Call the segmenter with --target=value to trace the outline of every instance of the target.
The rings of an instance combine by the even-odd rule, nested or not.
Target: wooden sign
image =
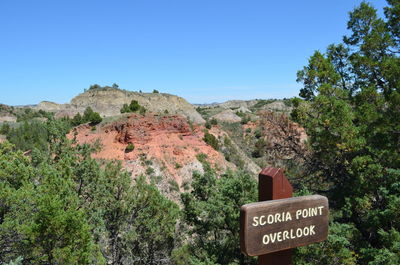
[[[328,221],[329,209],[327,197],[317,195],[290,198],[258,202],[248,204],[241,206],[240,226],[241,224],[241,251],[250,256],[258,256],[270,253],[302,246],[325,240],[328,234]]]

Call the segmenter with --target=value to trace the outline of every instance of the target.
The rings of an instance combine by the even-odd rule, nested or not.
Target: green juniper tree
[[[179,209],[176,204],[164,197],[155,186],[148,184],[142,176],[133,183],[130,174],[123,169],[121,164],[115,162],[99,163],[90,156],[97,149],[93,146],[72,144],[65,136],[70,124],[62,120],[50,120],[41,125],[46,132],[45,150],[34,148],[29,158],[8,142],[0,144],[0,263],[7,263],[19,260],[24,264],[155,264],[168,261],[174,245],[175,226],[179,215]]]
[[[255,264],[255,259],[247,258],[240,252],[239,245],[239,222],[240,206],[247,203],[257,201],[257,196],[256,181],[250,176],[241,172],[234,173],[229,171],[218,179],[215,172],[208,163],[203,161],[205,169],[204,174],[194,173],[193,176],[192,191],[184,193],[181,195],[183,206],[183,219],[188,228],[188,234],[191,239],[187,244],[174,251],[174,259],[177,264]]]
[[[304,83],[299,95],[305,100],[296,100],[292,117],[306,128],[311,152],[307,165],[308,179],[311,189],[328,194],[333,211],[333,232],[327,244],[335,249],[334,243],[336,239],[341,251],[314,262],[321,264],[400,264],[400,220],[398,210],[400,206],[400,118],[400,90],[399,23],[400,0],[388,1],[385,11],[386,18],[379,18],[376,9],[364,2],[352,11],[348,22],[349,36],[345,36],[342,44],[329,46],[326,53],[316,52],[310,57],[309,64],[298,72],[298,81]],[[299,255],[298,263],[307,265],[307,256]],[[306,253],[310,257],[310,252],[302,250],[298,253]],[[309,247],[317,252],[319,248]],[[322,248],[327,246],[321,243]]]

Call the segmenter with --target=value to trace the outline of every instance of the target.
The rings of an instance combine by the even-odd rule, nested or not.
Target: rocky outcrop
[[[289,112],[293,109],[285,105],[283,101],[276,101],[271,103],[270,103],[263,106],[261,109],[269,111],[287,112]]]
[[[237,111],[247,112],[251,112],[250,109],[257,110],[279,111],[280,112],[290,112],[292,108],[285,105],[285,103],[281,100],[266,100],[257,99],[253,100],[232,100],[221,103],[204,104],[200,104],[196,106],[202,107],[227,109],[231,109]],[[274,101],[270,103],[267,102]]]
[[[246,113],[251,113],[251,111],[247,108],[243,106],[242,106],[235,111],[239,112]]]
[[[193,170],[202,171],[202,166],[196,156],[200,154],[205,154],[212,166],[217,168],[222,172],[229,168],[236,168],[233,164],[227,162],[222,154],[215,150],[203,140],[204,134],[202,125],[190,125],[186,117],[179,115],[164,115],[146,114],[145,116],[133,114],[123,119],[109,124],[99,125],[93,128],[87,124],[78,126],[69,133],[68,137],[71,139],[75,137],[79,144],[99,142],[101,150],[93,156],[100,159],[115,159],[123,161],[125,166],[131,173],[133,178],[139,175],[144,174],[151,178],[156,178],[162,176],[157,182],[160,189],[168,193],[169,182],[174,181],[180,186],[185,182],[190,181],[192,177]],[[133,150],[127,151],[127,145],[133,145]]]
[[[14,116],[1,116],[0,119],[0,123],[5,122],[16,122],[17,118]]]
[[[35,108],[55,112],[57,116],[63,115],[71,117],[78,112],[82,113],[87,107],[91,107],[95,111],[100,113],[103,117],[119,115],[121,107],[125,104],[129,104],[133,100],[135,100],[149,112],[175,114],[182,115],[186,117],[194,123],[204,123],[205,121],[192,105],[182,98],[177,96],[163,93],[144,93],[134,92],[118,89],[109,88],[107,89],[95,89],[89,90],[73,98],[69,104],[59,104],[45,101],[38,104]]]
[[[218,121],[231,123],[240,122],[241,120],[241,119],[235,112],[230,109],[227,109],[217,114],[212,116],[211,118],[214,119],[218,120]]]
[[[166,134],[178,134],[182,136],[188,136],[193,135],[189,125],[185,119],[181,116],[174,115],[166,116],[157,116],[159,115],[146,116],[132,115],[128,121],[129,122],[119,122],[104,128],[107,130],[113,130],[117,131],[116,140],[121,143],[126,144],[131,143],[135,143],[145,145],[149,143],[155,135]]]
[[[13,112],[13,107],[3,104],[0,103],[0,123],[5,122],[16,122],[17,119],[14,113]]]
[[[234,109],[234,108],[238,108],[242,107],[249,108],[254,105],[259,101],[257,100],[231,100],[223,103],[218,104],[219,107],[227,109],[229,108]]]

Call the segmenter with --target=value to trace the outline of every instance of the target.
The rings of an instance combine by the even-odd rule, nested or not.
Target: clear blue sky
[[[123,89],[149,91],[156,90],[181,96],[192,103],[219,102],[232,99],[273,98],[291,97],[297,95],[300,85],[295,82],[297,70],[303,67],[314,50],[324,50],[328,44],[340,42],[346,31],[347,13],[361,2],[357,0],[292,0],[288,1],[248,0],[140,0],[123,1],[53,0],[49,1],[35,0],[0,0],[0,103],[12,105],[35,104],[43,100],[65,103],[92,84],[109,85],[115,82]],[[371,3],[380,10],[387,3],[383,0],[376,0]]]

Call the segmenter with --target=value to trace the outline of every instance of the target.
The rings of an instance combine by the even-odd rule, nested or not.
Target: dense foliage
[[[183,205],[183,220],[188,231],[182,230],[186,233],[182,237],[190,237],[189,243],[184,242],[183,246],[174,252],[174,259],[177,264],[255,264],[255,259],[247,258],[240,253],[239,244],[239,210],[241,205],[257,200],[257,184],[253,177],[247,174],[240,172],[235,173],[231,172],[222,175],[218,178],[215,172],[208,163],[202,160],[205,170],[204,174],[194,173],[193,176],[192,191],[181,194]]]
[[[330,45],[325,53],[317,51],[310,57],[308,65],[298,72],[298,81],[304,83],[300,95],[305,101],[295,100],[295,109],[292,116],[306,128],[312,153],[306,165],[306,174],[309,178],[309,187],[313,190],[327,193],[334,210],[332,232],[339,237],[335,239],[341,247],[340,251],[330,253],[315,247],[309,247],[314,255],[307,251],[305,259],[312,263],[325,264],[400,264],[400,256],[400,166],[400,64],[399,51],[400,0],[389,0],[385,12],[386,19],[378,17],[376,10],[367,3],[363,3],[351,12],[348,24],[350,35],[344,37],[342,44]],[[324,253],[320,260],[311,262],[310,258],[318,253]]]
[[[123,104],[123,106],[120,111],[122,113],[139,112],[140,114],[144,114],[146,111],[146,109],[137,102],[139,101],[133,100],[132,100],[130,104]]]
[[[23,108],[23,109],[16,111],[14,109],[14,114],[15,114],[17,118],[17,122],[29,121],[35,118],[42,118],[49,119],[53,117],[54,115],[53,113],[40,110],[36,111],[30,108]]]
[[[95,150],[87,145],[73,145],[65,136],[65,121],[52,119],[40,125],[46,134],[45,150],[34,148],[29,158],[8,142],[0,144],[0,264],[18,260],[25,264],[158,264],[168,263],[174,243],[175,226],[179,215],[178,206],[161,195],[155,186],[148,184],[144,177],[138,177],[134,184],[129,174],[116,162],[101,164],[90,157]],[[37,126],[27,122],[25,126]]]
[[[74,127],[75,126],[85,123],[90,123],[91,125],[95,125],[101,122],[103,120],[98,112],[94,112],[91,107],[87,107],[82,115],[78,112],[73,118],[71,121],[71,123]]]

